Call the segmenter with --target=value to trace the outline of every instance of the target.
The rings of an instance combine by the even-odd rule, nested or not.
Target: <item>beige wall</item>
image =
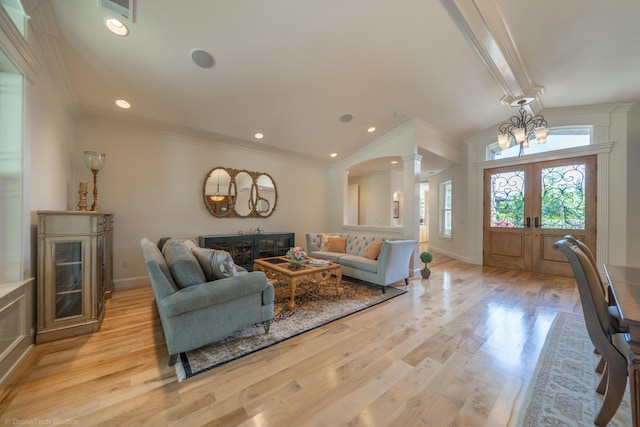
[[[146,280],[146,272],[139,245],[140,239],[145,236],[155,241],[163,236],[184,237],[208,234],[233,234],[259,228],[268,232],[295,232],[297,245],[305,246],[304,233],[325,230],[327,203],[327,168],[325,164],[257,151],[244,149],[221,143],[115,123],[85,121],[77,126],[77,145],[74,151],[74,186],[76,190],[79,181],[89,181],[88,204],[92,202],[92,175],[83,162],[83,151],[88,150],[106,153],[106,165],[98,175],[98,200],[103,211],[115,213],[114,244],[114,278],[117,286],[136,284]],[[202,188],[205,177],[216,165],[271,174],[276,183],[278,192],[278,201],[274,214],[267,218],[215,218],[208,211],[203,202]],[[77,209],[77,192],[69,198],[69,209]],[[125,260],[129,262],[130,268],[123,267]]]

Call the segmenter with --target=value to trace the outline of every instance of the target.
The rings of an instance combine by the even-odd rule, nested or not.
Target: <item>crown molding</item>
[[[4,8],[0,6],[0,49],[23,76],[32,82],[40,70],[39,62],[23,36],[15,25],[13,21]]]
[[[502,90],[504,95],[499,101],[507,106],[524,97],[534,99],[529,105],[532,112],[536,114],[543,109],[539,98],[544,92],[544,87],[533,83],[525,67],[520,54],[499,6],[495,0],[441,0],[441,2],[458,27],[485,65]]]

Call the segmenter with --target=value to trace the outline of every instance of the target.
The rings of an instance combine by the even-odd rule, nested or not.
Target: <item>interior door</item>
[[[597,191],[596,156],[580,157],[490,169],[484,172],[483,264],[493,266],[571,276],[572,272],[565,258],[552,248],[553,243],[568,233],[585,242],[595,253],[596,247],[596,197]]]

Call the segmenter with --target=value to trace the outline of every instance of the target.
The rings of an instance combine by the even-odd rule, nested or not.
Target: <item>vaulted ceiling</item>
[[[327,161],[334,152],[340,161],[408,120],[419,119],[443,135],[452,144],[459,146],[465,138],[498,124],[516,112],[508,103],[522,96],[538,97],[533,109],[640,101],[640,0],[533,0],[268,0],[190,1],[131,0],[133,19],[124,21],[131,33],[123,38],[106,31],[104,18],[115,14],[99,6],[99,1],[76,0],[23,1],[37,28],[52,41],[70,108],[79,117],[98,117],[143,124],[265,150],[290,152]],[[215,58],[213,67],[201,68],[191,60],[192,49],[203,49]],[[113,102],[124,98],[132,104],[129,110],[121,110]],[[351,114],[353,119],[343,123],[341,116]],[[265,135],[260,141],[253,137],[257,131]]]

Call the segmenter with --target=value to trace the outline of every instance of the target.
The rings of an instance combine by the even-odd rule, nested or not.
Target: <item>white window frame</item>
[[[453,230],[453,224],[452,220],[453,212],[453,181],[450,179],[439,184],[439,236],[443,238],[452,238]]]

